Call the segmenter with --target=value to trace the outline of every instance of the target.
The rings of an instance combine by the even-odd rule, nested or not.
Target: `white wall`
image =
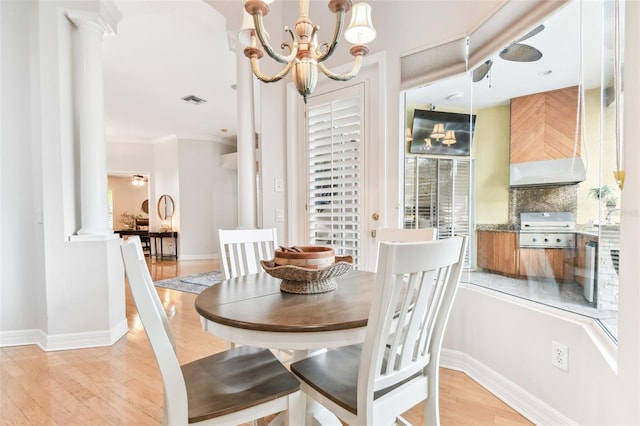
[[[30,31],[30,22],[37,9],[32,2],[4,2],[0,3],[0,36],[1,50],[0,63],[3,64],[0,83],[2,88],[0,110],[1,133],[0,160],[0,262],[0,331],[37,328],[45,294],[43,282],[42,224],[37,222],[36,200],[41,191],[36,184],[40,173],[34,160],[37,156],[38,148],[33,142],[31,107],[34,94],[30,73],[33,50],[37,41],[37,32]],[[28,303],[33,304],[33,309],[25,309]],[[33,192],[19,188],[36,188]],[[4,64],[13,64],[5,68]],[[37,204],[41,208],[41,202]]]
[[[108,141],[107,146],[107,165],[108,173],[122,174],[146,173],[150,174],[154,168],[153,153],[153,144],[149,143],[134,143],[112,142]]]
[[[70,241],[70,237],[80,228],[77,146],[73,133],[73,104],[71,71],[73,26],[64,14],[66,10],[79,8],[97,13],[99,8],[96,2],[34,2],[4,1],[0,4],[2,17],[2,223],[2,265],[0,285],[0,345],[37,343],[46,350],[111,344],[127,330],[124,305],[124,276],[116,239]],[[8,204],[13,210],[8,214],[3,211]]]
[[[237,179],[235,170],[221,168],[221,154],[228,152],[230,148],[220,144],[209,141],[181,139],[179,143],[180,200],[181,204],[180,227],[180,258],[184,260],[194,259],[217,258],[219,250],[218,246],[217,229],[222,228],[231,228],[235,227],[237,215]]]
[[[161,224],[157,211],[158,198],[165,193],[174,198],[176,213],[173,219],[173,229],[179,232],[179,258],[183,260],[218,258],[217,232],[219,228],[232,229],[237,226],[237,170],[222,166],[222,155],[234,151],[234,148],[219,140],[198,140],[170,136],[157,141],[148,143],[127,143],[111,142],[107,144],[107,165],[109,172],[131,174],[141,172],[149,174],[149,207],[150,229],[157,230]],[[119,216],[114,211],[114,222]]]

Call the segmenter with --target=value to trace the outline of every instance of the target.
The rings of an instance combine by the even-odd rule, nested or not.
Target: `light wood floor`
[[[149,343],[127,289],[127,316],[130,332],[111,347],[52,352],[46,353],[36,346],[9,347],[0,349],[0,425],[153,425],[161,423],[163,398],[161,378]],[[453,370],[441,369],[440,400],[442,425],[531,425],[528,421],[464,374]],[[176,340],[180,363],[185,363],[226,348],[225,343],[202,330],[194,305],[195,295],[159,288],[159,294],[169,315]],[[183,276],[218,269],[213,261],[154,262],[149,266],[154,280]],[[423,423],[421,410],[418,406],[406,413],[405,418],[415,425]]]

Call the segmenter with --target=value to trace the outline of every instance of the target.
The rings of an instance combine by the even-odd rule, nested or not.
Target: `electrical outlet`
[[[569,356],[568,351],[568,347],[555,341],[552,341],[552,365],[564,371],[568,371],[568,358]]]
[[[275,178],[274,181],[274,192],[284,192],[284,180],[281,178]]]

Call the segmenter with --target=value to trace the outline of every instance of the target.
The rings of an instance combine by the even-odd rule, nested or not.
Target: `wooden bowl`
[[[281,247],[275,250],[274,259],[275,264],[279,266],[289,265],[301,267],[309,269],[320,269],[328,267],[334,264],[335,260],[335,252],[331,247],[319,246],[295,246],[290,248],[285,248]]]

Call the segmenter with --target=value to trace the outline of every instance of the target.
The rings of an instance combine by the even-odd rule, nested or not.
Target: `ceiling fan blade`
[[[473,71],[472,78],[473,82],[478,82],[482,80],[487,75],[490,70],[492,66],[493,62],[492,60],[487,60],[486,62],[480,65],[475,69]]]
[[[545,27],[542,23],[520,38],[516,40],[513,44],[517,44],[539,33],[546,28]]]
[[[521,44],[516,43],[502,50],[499,55],[502,59],[510,61],[521,62],[533,62],[538,60],[542,58],[542,53],[537,49],[529,45]]]

